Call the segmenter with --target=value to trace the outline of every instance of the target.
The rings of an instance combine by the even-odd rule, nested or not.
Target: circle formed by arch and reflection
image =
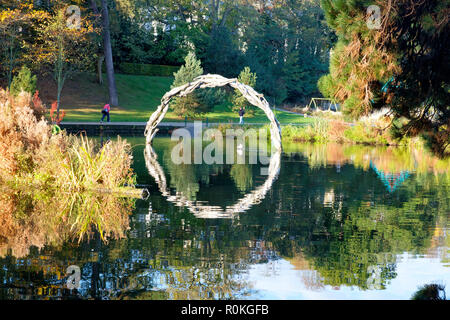
[[[173,203],[177,206],[183,206],[188,208],[190,212],[194,214],[198,218],[233,218],[237,213],[241,213],[250,209],[253,205],[258,204],[263,200],[277,178],[280,170],[281,151],[277,151],[271,155],[268,170],[267,178],[263,184],[248,193],[237,201],[234,205],[228,206],[224,209],[218,206],[208,205],[202,204],[198,202],[187,199],[183,194],[179,193],[173,195],[169,189],[164,171],[157,159],[157,155],[154,151],[150,144],[147,144],[144,151],[146,166],[150,175],[154,178],[160,192],[168,201]]]
[[[278,121],[272,111],[269,104],[262,94],[257,93],[252,87],[241,83],[236,79],[228,79],[219,75],[208,74],[200,76],[194,79],[194,81],[175,88],[166,93],[161,100],[161,103],[156,110],[150,117],[145,129],[146,143],[151,144],[153,138],[158,131],[157,126],[164,118],[169,108],[169,105],[172,98],[178,96],[182,97],[191,93],[198,88],[207,88],[220,87],[228,85],[240,91],[243,96],[248,100],[248,102],[264,111],[270,122],[270,127],[272,146],[277,150],[282,150],[281,135],[281,129]]]

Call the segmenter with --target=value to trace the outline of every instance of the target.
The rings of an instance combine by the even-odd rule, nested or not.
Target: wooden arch
[[[281,137],[281,130],[280,125],[272,111],[269,104],[262,94],[257,93],[252,87],[241,83],[236,79],[228,79],[219,75],[208,74],[200,76],[194,79],[194,81],[175,88],[166,93],[161,100],[161,103],[155,112],[151,115],[146,127],[145,134],[147,144],[151,144],[152,139],[158,131],[157,126],[164,118],[168,110],[171,99],[176,96],[182,97],[191,93],[198,88],[207,88],[220,87],[228,85],[240,91],[245,98],[253,105],[263,110],[270,121],[270,126],[272,146],[277,150],[282,150]]]

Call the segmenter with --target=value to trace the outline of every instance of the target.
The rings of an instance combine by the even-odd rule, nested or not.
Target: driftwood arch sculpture
[[[161,100],[161,103],[155,112],[151,115],[146,127],[145,134],[147,144],[151,144],[152,139],[158,131],[157,126],[164,118],[169,108],[169,104],[172,98],[176,96],[182,97],[191,93],[198,88],[207,88],[220,87],[228,85],[240,91],[245,98],[253,105],[263,110],[270,121],[270,126],[272,146],[277,150],[282,150],[281,137],[281,130],[280,125],[272,111],[269,104],[262,94],[257,93],[252,87],[241,83],[236,79],[228,79],[219,75],[208,74],[195,78],[194,81],[175,88],[166,93]]]
[[[149,173],[155,180],[162,195],[170,202],[180,207],[183,206],[188,208],[191,213],[198,218],[208,219],[227,218],[234,218],[238,213],[242,213],[248,210],[254,205],[259,204],[265,197],[267,193],[272,187],[273,183],[277,180],[280,171],[281,151],[277,151],[271,155],[268,170],[267,177],[264,183],[248,193],[243,197],[237,200],[235,204],[228,206],[224,209],[220,207],[189,200],[181,193],[172,194],[168,186],[167,180],[163,169],[157,159],[157,155],[150,144],[147,144],[144,150],[144,156],[147,169]]]

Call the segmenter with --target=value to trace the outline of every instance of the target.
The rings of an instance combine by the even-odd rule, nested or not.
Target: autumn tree
[[[2,44],[2,59],[4,62],[3,67],[7,77],[8,87],[10,87],[14,70],[19,60],[20,52],[22,45],[21,37],[22,25],[28,21],[27,15],[16,9],[17,10],[5,10],[0,12],[0,36]]]
[[[67,7],[58,7],[53,15],[45,22],[41,24],[38,28],[39,41],[35,43],[36,62],[39,66],[44,67],[44,71],[50,71],[52,74],[57,86],[57,117],[59,117],[59,112],[61,99],[61,95],[65,82],[74,72],[83,70],[88,68],[92,65],[93,59],[93,52],[91,43],[88,36],[94,32],[92,25],[85,19],[81,18],[72,25],[68,22],[66,13]]]
[[[10,87],[14,74],[19,66],[25,62],[27,58],[26,52],[33,40],[32,32],[33,26],[39,24],[47,17],[47,13],[41,10],[34,8],[30,1],[17,2],[7,1],[1,6],[0,17],[0,32],[1,52],[0,56],[2,61],[1,66],[7,78],[8,87]]]

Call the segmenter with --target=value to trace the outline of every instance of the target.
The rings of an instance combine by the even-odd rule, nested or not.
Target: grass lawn
[[[116,74],[116,82],[119,98],[119,107],[111,109],[111,121],[116,122],[128,121],[133,122],[142,122],[147,121],[152,112],[156,110],[162,97],[169,89],[173,81],[173,77],[156,77],[132,75]],[[103,86],[95,82],[95,75],[89,74],[79,74],[67,81],[62,93],[61,108],[66,111],[65,121],[95,122],[101,120],[101,109],[107,100],[108,94],[105,75]],[[238,112],[233,112],[227,102],[215,107],[214,111],[203,116],[203,121],[207,117],[209,122],[239,122]],[[43,101],[47,104],[55,99],[56,89],[51,79],[43,79],[38,85]],[[311,118],[306,118],[283,111],[275,111],[276,117],[282,124],[311,122]],[[263,111],[258,109],[253,117],[245,117],[246,123],[264,123],[269,121]],[[163,121],[184,121],[184,119],[177,116],[170,110]]]

